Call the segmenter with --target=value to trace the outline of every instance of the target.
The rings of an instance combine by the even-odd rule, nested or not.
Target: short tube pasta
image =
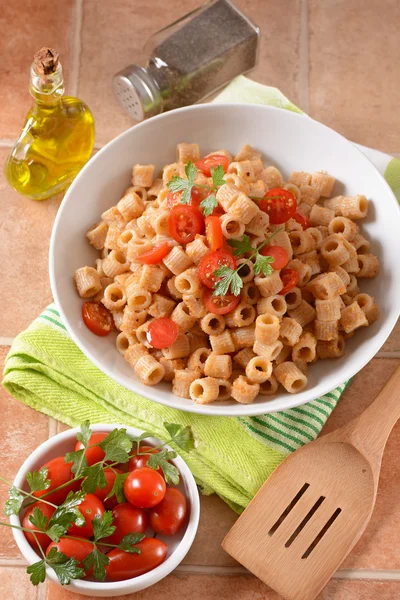
[[[297,366],[292,362],[284,362],[275,368],[274,374],[281,385],[290,393],[297,393],[301,391],[306,387],[307,383],[307,378]]]

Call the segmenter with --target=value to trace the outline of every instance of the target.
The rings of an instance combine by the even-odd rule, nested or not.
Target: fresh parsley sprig
[[[203,188],[210,190],[210,194],[206,198],[201,201],[200,206],[205,216],[210,216],[215,208],[218,206],[218,202],[216,198],[216,194],[219,187],[225,184],[224,177],[225,173],[221,164],[216,167],[211,167],[210,171],[213,184],[212,186],[208,186],[195,183],[197,173],[197,169],[193,162],[189,161],[185,167],[185,172],[187,179],[174,175],[168,183],[167,186],[172,192],[183,192],[180,200],[182,204],[186,204],[190,202],[192,190],[193,187]]]
[[[255,249],[251,244],[250,236],[244,234],[240,240],[230,239],[227,243],[234,248],[234,256],[249,254],[245,262],[241,263],[235,270],[225,265],[223,265],[214,271],[214,275],[219,278],[214,286],[213,296],[225,296],[230,289],[233,295],[238,296],[243,286],[243,281],[238,272],[255,257],[254,268],[255,275],[264,274],[266,277],[272,274],[273,270],[271,264],[275,259],[270,256],[263,256],[260,252],[277,233],[283,229],[281,228],[274,232]]]
[[[172,192],[177,192],[182,191],[181,202],[183,204],[188,204],[191,198],[191,193],[192,189],[195,184],[195,180],[197,173],[197,169],[192,161],[189,161],[185,167],[185,172],[187,179],[174,175],[168,183],[167,186]]]

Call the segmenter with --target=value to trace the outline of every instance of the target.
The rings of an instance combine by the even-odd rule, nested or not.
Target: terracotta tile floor
[[[259,64],[252,75],[257,80],[278,87],[314,117],[338,130],[352,140],[400,155],[400,128],[396,116],[400,101],[398,23],[400,16],[400,4],[395,0],[333,0],[329,2],[314,0],[282,0],[278,3],[261,0],[236,0],[236,4],[261,25],[262,35]],[[30,104],[28,89],[29,62],[34,51],[44,44],[54,45],[60,51],[69,93],[79,94],[92,108],[96,120],[97,148],[132,124],[113,99],[109,80],[115,71],[138,59],[144,40],[166,23],[166,15],[177,17],[201,4],[201,0],[113,0],[66,0],[57,4],[57,10],[49,11],[45,0],[15,0],[0,16],[0,52],[3,58],[0,68],[0,162],[3,163]],[[2,271],[0,326],[0,355],[3,362],[13,337],[26,326],[51,299],[47,273],[48,240],[60,199],[37,203],[21,198],[9,189],[0,174],[1,215],[0,236]],[[400,505],[398,501],[400,430],[398,425],[390,437],[384,459],[375,513],[365,534],[318,600],[397,600],[400,596]],[[216,497],[202,498],[202,517],[197,539],[178,571],[152,588],[135,595],[136,600],[180,599],[185,597],[224,600],[234,596],[244,600],[279,600],[276,594],[249,575],[220,549],[220,540],[236,518],[231,510]],[[20,464],[36,445],[66,427],[20,404],[0,390],[2,476],[12,479]],[[369,404],[400,361],[400,330],[398,326],[375,359],[355,379],[326,426],[327,431],[341,425]],[[36,590],[29,584],[22,558],[7,530],[0,537],[0,596],[6,600],[73,600],[76,596],[51,584]],[[0,502],[4,501],[6,487],[0,486]]]

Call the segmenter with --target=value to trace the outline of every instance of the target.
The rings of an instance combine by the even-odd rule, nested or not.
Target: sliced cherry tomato
[[[200,190],[194,186],[191,191],[191,197],[190,204],[194,209],[201,210],[199,207],[201,201],[210,193],[206,190]],[[167,208],[170,209],[177,205],[181,203],[182,192],[169,192],[167,196]],[[206,192],[205,194],[202,192]]]
[[[223,208],[219,205],[217,205],[213,210],[211,217],[212,216],[221,216],[226,213],[225,212]]]
[[[72,481],[74,477],[71,468],[73,463],[66,463],[63,456],[54,458],[40,467],[47,467],[48,471],[47,478],[50,482],[50,486],[45,490],[41,490],[33,492],[34,496],[39,498],[43,496],[48,501],[58,505],[64,502],[65,499],[70,491],[78,491],[80,488],[80,481]],[[71,484],[48,495],[45,495],[49,492],[68,482],[71,481]]]
[[[164,499],[156,506],[149,511],[150,524],[153,530],[157,533],[167,535],[175,535],[182,527],[185,522],[188,512],[188,503],[186,498],[177,488],[167,488]]]
[[[287,252],[283,247],[279,246],[265,246],[260,252],[261,255],[266,256],[270,256],[274,258],[274,261],[270,264],[274,270],[278,270],[284,268],[288,264],[289,260],[289,256]]]
[[[108,498],[107,497],[110,493],[114,485],[117,473],[122,475],[123,471],[121,469],[115,467],[111,468],[105,468],[104,473],[107,483],[105,487],[103,488],[98,487],[93,494],[103,502],[105,508],[109,510],[113,508],[119,503],[115,495]]]
[[[172,319],[165,317],[160,317],[150,322],[147,333],[147,341],[153,348],[162,349],[171,346],[177,339],[179,332],[179,327]]]
[[[85,523],[82,527],[78,527],[74,522],[68,529],[68,534],[72,536],[79,537],[90,538],[93,534],[92,520],[97,516],[101,519],[106,511],[101,500],[95,494],[86,494],[82,502],[77,507],[85,519]]]
[[[240,300],[240,296],[235,296],[231,293],[228,293],[224,296],[213,296],[213,291],[210,289],[206,289],[204,296],[204,302],[209,312],[215,314],[219,315],[223,315],[228,313],[235,309],[238,304]]]
[[[119,504],[112,509],[113,521],[112,525],[116,527],[116,529],[112,535],[104,539],[104,542],[117,545],[121,542],[124,536],[130,533],[144,533],[148,525],[148,514],[143,509],[137,508],[127,502],[125,503]]]
[[[154,470],[147,467],[144,467],[130,472],[124,483],[124,492],[127,499],[133,506],[140,508],[151,508],[160,502],[164,497],[166,489],[166,484],[162,476]]]
[[[128,553],[116,548],[108,552],[109,564],[106,568],[107,579],[113,581],[119,581],[139,576],[157,567],[167,558],[168,546],[160,540],[152,538],[144,538],[137,546],[140,550],[140,554]]]
[[[33,525],[29,518],[32,515],[35,508],[38,508],[49,521],[56,509],[52,506],[43,502],[34,502],[26,511],[23,517],[22,522],[22,526],[26,529],[32,529],[37,530],[37,526]],[[35,535],[39,543],[44,551],[51,542],[51,539],[44,533],[36,533]],[[35,538],[33,534],[29,532],[25,531],[24,533],[26,538],[29,543],[33,548],[37,549],[37,543]]]
[[[114,323],[113,318],[109,310],[99,302],[93,301],[88,301],[83,304],[82,309],[82,318],[87,328],[93,333],[98,336],[107,336],[114,328]]]
[[[196,167],[203,172],[206,177],[211,177],[211,169],[212,167],[216,168],[217,166],[221,165],[226,173],[229,163],[228,156],[216,154],[208,156],[195,163]]]
[[[93,551],[94,545],[90,541],[76,540],[66,537],[61,537],[59,542],[53,542],[48,546],[46,551],[46,555],[48,555],[52,548],[56,548],[56,550],[64,554],[69,558],[73,558],[79,562],[78,566],[83,569],[83,562],[88,555]]]
[[[220,249],[224,243],[224,237],[222,232],[221,219],[217,216],[210,216],[205,219],[205,224],[206,236],[209,247],[213,251]]]
[[[150,446],[142,445],[144,446],[140,446],[139,452],[144,454],[137,455],[137,451],[131,453],[131,457],[128,463],[128,470],[131,471],[138,468],[142,468],[147,466],[147,462],[151,454],[155,454],[159,453],[159,450]],[[162,471],[160,467],[156,470],[162,475]]]
[[[169,253],[170,249],[170,245],[166,242],[160,245],[155,246],[149,251],[137,257],[136,260],[138,262],[151,265],[160,263],[163,258]]]
[[[233,269],[237,266],[235,258],[225,250],[219,249],[220,250],[212,251],[203,257],[199,264],[198,273],[201,282],[208,288],[213,289],[216,282],[220,280],[221,278],[216,277],[214,273],[218,268],[225,265]]]
[[[281,279],[285,287],[279,292],[280,295],[284,295],[297,285],[299,278],[298,272],[293,269],[288,268],[281,270],[280,275]]]
[[[293,216],[293,217],[295,220],[297,222],[302,226],[303,230],[307,229],[310,225],[309,219],[299,211],[297,209],[295,213]]]
[[[96,445],[106,438],[109,432],[94,432],[90,437],[88,442],[88,446],[85,452],[85,455],[88,465],[91,466],[95,463],[102,461],[105,456],[105,453],[100,446]],[[84,447],[82,443],[78,441],[75,446],[75,451],[79,451]]]
[[[264,197],[260,202],[260,209],[269,215],[270,223],[273,224],[281,224],[286,222],[295,214],[297,206],[297,202],[294,194],[289,191],[282,188],[273,188],[266,193]]]
[[[184,205],[180,204],[175,206],[171,209],[168,221],[168,225],[169,231],[172,237],[181,244],[186,244],[194,240],[196,234],[201,234],[204,230],[204,219],[201,213],[197,210],[188,205]]]

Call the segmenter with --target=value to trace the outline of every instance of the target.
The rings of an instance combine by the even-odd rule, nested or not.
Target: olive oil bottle
[[[79,99],[63,95],[64,87],[62,69],[57,52],[49,48],[42,48],[35,56],[30,73],[30,92],[35,102],[28,114],[23,128],[6,162],[5,171],[8,182],[16,191],[35,200],[43,200],[64,189],[70,184],[91,156],[94,142],[94,124],[93,117],[88,107]]]

